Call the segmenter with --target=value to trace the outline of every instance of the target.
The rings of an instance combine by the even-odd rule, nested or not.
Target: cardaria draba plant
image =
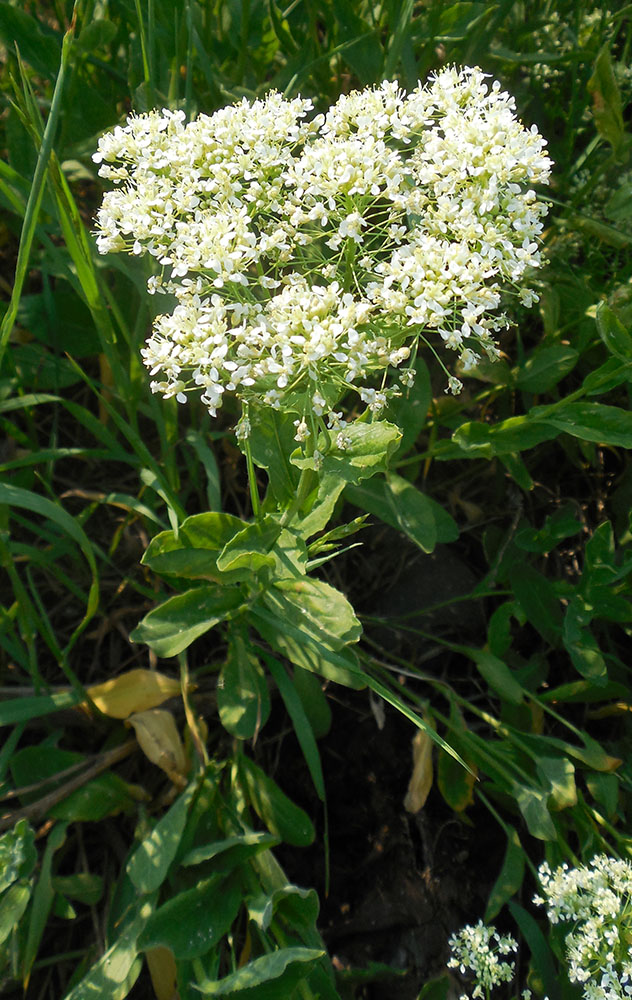
[[[565,939],[566,956],[570,981],[582,984],[584,997],[588,1000],[619,1000],[632,996],[632,864],[628,861],[600,855],[593,858],[589,864],[570,869],[566,863],[553,872],[545,862],[538,871],[543,894],[533,901],[545,906],[550,923],[567,923],[573,925]]]
[[[248,436],[247,406],[252,403],[296,413],[296,440],[313,442],[316,429],[336,432],[336,447],[345,450],[344,415],[334,407],[353,388],[372,413],[378,413],[398,385],[388,385],[389,369],[398,369],[404,386],[413,379],[416,353],[423,344],[441,359],[451,392],[459,392],[462,382],[447,370],[440,356],[440,345],[458,352],[461,372],[472,368],[480,355],[497,356],[496,334],[509,322],[501,309],[501,290],[516,293],[529,305],[537,296],[521,285],[526,269],[540,264],[537,241],[546,207],[531,188],[549,178],[550,164],[537,128],[527,130],[514,115],[514,100],[477,69],[445,69],[406,96],[394,82],[342,96],[325,114],[314,115],[311,101],[272,93],[262,100],[240,103],[187,123],[183,112],[156,111],[128,118],[127,124],[102,137],[95,157],[102,175],[119,186],[105,195],[98,217],[99,251],[150,255],[156,263],[148,291],[172,293],[177,304],[157,319],[143,353],[154,391],[183,402],[195,387],[213,416],[227,393],[234,393],[245,406],[238,433]]]

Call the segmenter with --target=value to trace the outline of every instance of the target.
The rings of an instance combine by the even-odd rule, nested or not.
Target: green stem
[[[253,515],[257,521],[261,521],[261,505],[257,486],[255,466],[253,460],[251,447],[249,437],[244,440],[244,449],[246,458],[250,493]]]

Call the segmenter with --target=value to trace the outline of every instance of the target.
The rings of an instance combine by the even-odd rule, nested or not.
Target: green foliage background
[[[318,930],[316,892],[289,884],[272,851],[280,842],[305,845],[314,838],[314,821],[275,784],[255,740],[274,699],[294,727],[320,802],[326,800],[318,744],[330,725],[324,680],[368,683],[436,740],[435,789],[463,823],[474,800],[487,806],[507,838],[484,916],[492,920],[509,904],[530,956],[530,985],[553,1000],[573,991],[553,964],[560,948],[533,919],[525,891],[540,860],[573,862],[601,851],[630,857],[629,655],[631,622],[632,374],[632,174],[629,111],[632,89],[630,5],[553,0],[518,2],[250,0],[112,0],[0,2],[2,73],[0,417],[0,641],[3,825],[0,878],[0,980],[9,995],[124,998],[166,947],[173,953],[180,997],[367,997],[361,977],[336,980]],[[234,412],[215,422],[200,407],[152,398],[138,352],[153,319],[141,264],[97,257],[90,229],[102,192],[91,157],[99,135],[134,110],[183,107],[189,117],[271,89],[312,96],[322,110],[343,91],[397,77],[405,88],[448,63],[482,66],[516,96],[520,117],[546,135],[555,167],[538,310],[517,312],[498,364],[479,367],[458,399],[445,397],[431,362],[388,418],[404,432],[401,444],[376,449],[376,476],[349,483],[329,511],[329,532],[312,538],[305,558],[322,573],[307,596],[259,611],[259,639],[235,626],[173,643],[183,626],[160,610],[190,572],[164,562],[184,521],[184,536],[208,510],[247,520],[250,512],[245,466],[231,431]],[[457,625],[438,633],[415,601],[397,617],[361,615],[365,634],[352,663],[346,656],[355,626],[332,586],[356,596],[359,564],[369,592],[389,570],[363,532],[374,565],[346,540],[366,522],[388,526],[425,554],[448,547],[473,568],[476,584],[451,596],[456,614],[471,601],[484,605],[483,633],[466,639]],[[91,701],[86,689],[134,667],[156,666],[198,688],[173,709],[189,753],[190,772],[180,792],[132,745],[134,768],[120,765],[129,730],[96,711],[87,731],[78,704]],[[290,489],[262,429],[255,458],[273,501]],[[306,605],[320,658],[315,669],[291,645],[302,621]],[[429,643],[442,654],[427,663],[417,652]],[[333,621],[340,627],[336,644],[322,637]],[[192,598],[199,625],[200,587]]]

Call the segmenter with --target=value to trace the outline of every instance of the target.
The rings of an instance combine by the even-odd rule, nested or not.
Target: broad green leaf
[[[626,448],[632,448],[632,412],[604,404],[587,402],[570,402],[551,408],[541,408],[546,411],[546,424],[582,440]],[[533,410],[531,415],[537,418],[537,410]],[[543,426],[537,422],[534,427]]]
[[[276,846],[280,842],[279,838],[267,833],[259,832],[251,832],[232,836],[222,840],[196,847],[190,851],[181,859],[180,864],[185,867],[194,866],[201,863],[219,858],[223,866],[227,855],[230,868],[222,867],[221,872],[227,872],[237,865],[260,851]]]
[[[471,770],[468,770],[455,760],[453,755],[439,749],[437,756],[437,785],[446,803],[457,813],[463,813],[474,801],[473,790],[477,781],[474,764],[469,760]]]
[[[375,421],[369,424],[357,421],[345,428],[345,435],[350,441],[343,451],[333,446],[323,457],[321,469],[323,476],[330,475],[349,483],[356,483],[377,473],[386,471],[388,460],[397,448],[401,439],[401,433],[397,427],[385,421]],[[312,468],[313,459],[303,458],[297,452],[292,458],[293,464],[300,468]]]
[[[588,89],[592,96],[593,104],[593,115],[597,129],[601,136],[607,140],[616,154],[619,150],[625,137],[625,129],[623,120],[621,96],[614,72],[609,50],[609,45],[607,41],[601,48],[594,65],[593,73],[587,84]]]
[[[438,542],[454,541],[458,536],[458,528],[451,515],[407,480],[393,473],[388,473],[386,478],[377,478],[359,485],[347,486],[344,497],[350,502],[373,515],[406,535],[425,552],[432,552]]]
[[[463,650],[474,662],[487,683],[503,700],[515,705],[521,704],[523,699],[523,688],[513,675],[509,667],[498,657],[486,650],[480,649],[468,648]]]
[[[270,655],[263,653],[265,662],[278,688],[293,725],[295,733],[309,769],[314,786],[321,801],[325,802],[325,786],[320,758],[314,734],[300,698],[291,681],[283,665]]]
[[[448,1000],[452,987],[452,980],[448,973],[447,972],[428,980],[424,984],[417,997],[417,1000]]]
[[[516,384],[520,389],[533,393],[548,392],[562,380],[574,367],[579,357],[579,353],[572,348],[559,345],[540,348],[531,355],[517,372],[516,377]]]
[[[614,312],[609,308],[605,302],[601,302],[596,311],[596,322],[599,335],[611,354],[623,361],[632,361],[632,335],[623,325]]]
[[[74,875],[66,876],[55,876],[52,880],[53,889],[68,898],[92,906],[99,902],[103,894],[103,880],[101,876],[85,872],[80,872]]]
[[[592,773],[586,775],[585,779],[588,790],[597,803],[603,806],[607,817],[609,818],[615,815],[618,805],[620,782],[618,777],[614,774],[602,774]]]
[[[259,817],[271,832],[287,843],[297,846],[306,846],[314,841],[315,832],[311,821],[304,811],[293,803],[280,789],[255,763],[245,756],[239,756],[239,774],[250,803]]]
[[[223,726],[235,737],[243,740],[250,739],[260,730],[267,720],[270,713],[270,699],[265,675],[254,653],[241,633],[235,631],[231,637],[227,658],[221,672],[217,687],[217,699],[220,718]]]
[[[319,912],[319,902],[317,893],[313,889],[307,890],[291,884],[287,884],[272,892],[247,899],[247,905],[250,918],[265,932],[269,927],[275,914],[281,914],[290,926],[295,930],[299,928],[309,928],[314,926]]]
[[[235,878],[215,875],[200,882],[192,888],[179,893],[170,899],[152,914],[138,940],[138,948],[145,951],[156,946],[168,947],[179,960],[193,959],[203,956],[219,943],[237,916],[243,897],[241,885]]]
[[[509,418],[495,425],[473,422],[463,424],[453,433],[453,441],[470,457],[478,457],[491,458],[495,456],[527,450],[545,441],[557,437],[556,427],[547,415],[547,420],[535,422],[525,415]]]
[[[570,760],[560,757],[539,756],[536,767],[539,775],[550,788],[550,807],[556,810],[571,808],[577,804],[577,791],[575,781],[575,768]]]
[[[11,885],[0,897],[0,946],[5,942],[11,933],[18,925],[25,911],[31,896],[31,885],[25,881],[19,881]]]
[[[153,910],[154,902],[152,898],[147,898],[139,904],[138,912],[119,935],[111,946],[72,990],[65,996],[65,1000],[125,1000],[142,969],[142,961],[137,958],[139,951],[137,940]]]
[[[197,587],[169,599],[147,614],[130,636],[132,642],[145,643],[160,657],[174,656],[186,649],[192,642],[236,611],[243,604],[243,595],[238,588],[210,584]]]
[[[278,581],[272,589],[269,606],[274,607],[280,602],[284,609],[288,621],[324,640],[335,650],[342,649],[346,644],[356,642],[362,633],[362,629],[351,605],[341,592],[320,580],[307,577]],[[268,603],[266,594],[263,603]]]
[[[519,527],[514,538],[515,544],[522,550],[535,553],[545,554],[555,548],[560,541],[578,534],[582,529],[582,523],[578,520],[574,506],[570,504],[562,507],[551,516],[547,518],[542,528],[538,530],[525,521]]]
[[[525,854],[516,831],[513,826],[507,826],[507,844],[504,858],[500,873],[489,895],[483,922],[487,923],[493,920],[508,901],[521,890],[525,867]]]
[[[557,832],[547,806],[548,794],[540,789],[521,784],[515,783],[512,794],[517,803],[529,830],[532,836],[538,839],[547,841],[556,839]]]
[[[164,881],[178,849],[185,827],[191,801],[196,787],[191,785],[182,793],[156,825],[152,831],[135,850],[127,863],[126,869],[130,879],[140,893],[150,893],[156,890]]]
[[[11,885],[19,879],[24,879],[30,876],[37,861],[37,851],[35,847],[35,834],[33,830],[25,819],[20,819],[12,829],[3,834],[0,838],[0,893],[4,892]]]
[[[26,62],[37,72],[42,74],[50,79],[54,77],[58,70],[60,62],[60,41],[50,34],[41,30],[39,22],[19,8],[3,2],[0,6],[0,38],[6,47],[17,45],[22,59]]]
[[[271,590],[267,596],[266,603],[269,608],[259,603],[253,605],[250,611],[254,624],[261,635],[275,651],[286,657],[296,666],[351,688],[362,688],[367,683],[358,665],[357,658],[349,647],[339,649],[339,642],[332,643],[326,638],[322,638],[309,629],[295,626],[287,615],[295,616],[295,608],[284,604]]]
[[[109,772],[98,776],[83,786],[73,791],[59,803],[48,810],[48,815],[69,822],[97,822],[108,816],[117,814],[123,811],[128,812],[133,809],[136,803],[130,792],[129,786],[119,775]]]
[[[622,383],[632,379],[632,365],[630,361],[621,362],[617,357],[612,356],[601,366],[588,374],[582,384],[582,389],[587,396],[603,395]]]
[[[513,566],[509,575],[516,602],[528,620],[547,642],[554,646],[558,643],[562,625],[562,613],[560,602],[550,581],[527,563]]]
[[[564,618],[562,634],[564,645],[575,667],[581,675],[591,682],[596,687],[602,687],[606,684],[608,679],[606,663],[598,643],[595,637],[588,627],[590,616],[583,613],[580,599],[573,597],[568,604]]]
[[[206,998],[215,998],[228,997],[245,990],[250,990],[269,981],[277,981],[289,966],[299,962],[303,966],[312,965],[325,955],[324,951],[299,947],[292,947],[281,949],[255,959],[233,973],[220,980],[202,979],[198,985]],[[274,988],[278,990],[278,983],[274,983]],[[254,994],[247,994],[254,998]]]
[[[604,207],[604,213],[610,219],[616,222],[627,222],[632,216],[632,183],[629,181],[623,181],[610,197]]]
[[[100,48],[108,46],[114,39],[117,33],[117,26],[113,21],[96,18],[85,26],[81,31],[76,41],[76,46],[86,52],[91,52]]]
[[[270,551],[280,534],[282,529],[278,520],[269,516],[260,521],[249,525],[231,539],[225,546],[217,559],[217,567],[222,573],[237,569],[248,568],[255,572],[265,566],[274,566],[274,558],[270,555]]]
[[[244,574],[224,574],[217,568],[217,559],[227,544],[248,527],[248,523],[228,514],[212,512],[188,517],[180,527],[177,535],[172,531],[161,532],[152,539],[142,559],[142,563],[158,573],[194,579],[209,579],[229,583]]]

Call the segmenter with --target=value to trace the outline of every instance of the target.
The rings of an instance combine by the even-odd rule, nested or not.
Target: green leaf
[[[142,563],[158,573],[193,579],[208,579],[228,583],[244,574],[236,573],[232,575],[221,573],[217,566],[217,559],[228,543],[248,527],[247,523],[232,515],[214,512],[190,516],[181,525],[177,535],[172,531],[161,532],[152,539],[142,559]]]
[[[269,894],[264,894],[248,898],[247,903],[249,916],[263,932],[267,931],[276,913],[282,916],[295,931],[299,928],[309,929],[314,927],[319,911],[319,902],[317,893],[313,889],[307,890],[291,884],[287,884]]]
[[[583,440],[627,448],[632,448],[632,412],[604,404],[585,402],[573,402],[550,408],[537,408],[530,413],[536,420],[538,409],[546,410],[546,423],[555,427],[559,430]],[[542,426],[538,423],[536,427]]]
[[[265,566],[273,566],[275,561],[270,551],[280,534],[282,529],[279,521],[268,515],[262,520],[249,525],[231,539],[225,546],[217,559],[217,567],[222,572],[229,572],[233,570],[247,568],[255,572]]]
[[[265,675],[258,661],[243,635],[235,631],[231,637],[227,659],[222,669],[217,687],[217,700],[221,724],[236,738],[244,740],[252,738],[264,725],[270,715],[270,699]]]
[[[327,734],[331,727],[332,715],[330,706],[322,687],[322,683],[316,674],[295,665],[292,680],[293,685],[301,701],[315,737],[319,739]]]
[[[559,345],[540,348],[534,352],[518,370],[516,376],[516,384],[520,389],[533,393],[548,392],[562,380],[574,367],[579,357],[579,353],[572,348]]]
[[[131,856],[126,866],[127,874],[138,891],[142,893],[150,893],[158,889],[165,879],[178,849],[185,827],[191,801],[196,786],[191,785],[182,793]]]
[[[632,361],[632,336],[605,302],[601,302],[596,311],[596,322],[599,335],[611,354],[623,361]]]
[[[284,506],[295,497],[298,480],[298,472],[290,463],[288,457],[295,448],[295,429],[291,415],[286,414],[282,415],[273,410],[261,407],[253,409],[250,415],[251,428],[249,441],[254,463],[267,471],[270,490],[279,505]]]
[[[12,829],[3,834],[0,838],[0,894],[19,879],[29,878],[37,861],[37,851],[35,847],[35,835],[33,830],[25,819],[20,819]]]
[[[300,947],[291,947],[281,949],[255,959],[233,973],[220,980],[201,979],[198,987],[206,998],[228,997],[245,990],[250,990],[265,983],[278,980],[289,966],[299,962],[304,967],[303,974],[307,973],[307,968],[323,957],[325,951]],[[277,982],[274,989],[278,989]]]
[[[99,902],[103,894],[103,878],[97,875],[85,872],[81,872],[74,875],[53,877],[52,884],[54,890],[73,900],[92,906]]]
[[[479,671],[490,687],[500,695],[503,700],[515,705],[521,704],[523,699],[523,688],[513,675],[509,667],[500,659],[492,653],[484,649],[464,648],[463,652],[473,660]]]
[[[0,726],[7,726],[52,714],[62,709],[73,707],[81,702],[81,695],[73,690],[59,692],[49,695],[40,695],[12,699],[8,699],[0,705]]]
[[[59,67],[61,50],[59,39],[42,31],[38,22],[24,11],[7,3],[1,3],[0,8],[0,38],[6,47],[17,45],[21,56],[35,71],[50,79],[54,78]]]
[[[279,788],[253,761],[242,755],[239,759],[239,775],[249,800],[258,816],[271,832],[287,843],[297,846],[306,846],[314,842],[315,832],[311,821],[304,811],[293,803]]]
[[[547,440],[551,440],[557,436],[556,426],[547,415],[547,421],[532,421],[531,416],[522,416],[512,417],[495,425],[473,422],[463,424],[453,433],[453,441],[470,457],[491,458],[495,456],[527,450]]]
[[[295,733],[309,769],[316,791],[321,801],[325,802],[325,786],[320,757],[314,734],[300,698],[295,689],[283,665],[270,655],[263,653],[265,662],[278,688],[293,725]]]
[[[356,483],[381,471],[386,471],[389,459],[396,450],[401,439],[401,431],[395,426],[385,421],[375,421],[369,424],[358,421],[345,428],[345,435],[350,441],[343,451],[333,446],[322,458],[321,475],[332,475],[339,479],[349,483]],[[298,452],[291,459],[293,464],[300,468],[311,468],[314,459],[302,458]]]
[[[572,597],[568,604],[564,618],[562,634],[564,645],[575,667],[581,675],[591,682],[596,687],[603,687],[608,681],[607,669],[604,657],[595,637],[588,627],[592,616],[591,612],[586,613],[581,599],[577,597]]]
[[[533,966],[543,986],[543,992],[548,996],[549,1000],[561,1000],[560,978],[554,958],[545,937],[533,916],[515,902],[509,901],[509,909],[515,921],[531,952]]]
[[[273,609],[271,610],[258,603],[251,606],[250,613],[259,633],[272,648],[291,661],[295,666],[314,673],[348,687],[359,689],[365,686],[366,681],[355,656],[349,647],[338,650],[339,644],[337,640],[333,645],[328,639],[317,636],[310,630],[299,628],[287,619],[287,614],[295,615],[295,608],[289,609],[271,590],[266,596],[266,604]]]
[[[615,76],[609,49],[609,44],[607,41],[601,48],[594,65],[593,73],[587,84],[588,89],[592,96],[593,104],[593,115],[597,129],[601,136],[606,139],[616,154],[621,147],[625,136],[625,129],[623,120],[621,96]]]
[[[281,603],[288,621],[322,639],[335,650],[340,650],[343,646],[357,641],[362,633],[362,628],[351,605],[341,592],[320,580],[306,577],[277,581],[269,595],[264,595],[263,602],[276,609]]]
[[[97,18],[84,26],[76,41],[77,47],[88,53],[107,46],[113,41],[117,33],[117,26],[113,21]]]
[[[518,783],[514,783],[512,794],[517,803],[529,830],[533,837],[543,840],[556,840],[557,832],[547,806],[548,794],[540,789]]]
[[[243,604],[243,595],[238,588],[210,584],[197,587],[171,598],[147,614],[130,636],[132,642],[145,643],[160,657],[175,656],[186,648],[196,639],[227,618]]]
[[[137,959],[138,954],[137,939],[152,911],[154,904],[152,898],[146,898],[138,905],[138,911],[110,947],[75,987],[66,995],[65,1000],[125,1000],[142,969],[142,961]]]
[[[512,826],[507,826],[507,844],[504,858],[500,873],[489,895],[483,922],[487,923],[493,920],[508,901],[521,890],[525,867],[525,854],[516,831]]]
[[[510,572],[510,582],[518,605],[528,620],[547,642],[554,646],[558,643],[562,625],[562,613],[560,602],[550,581],[527,563],[513,566]]]
[[[16,929],[25,911],[31,896],[31,887],[29,883],[24,881],[19,881],[10,886],[0,897],[0,946],[4,943],[14,929]]]
[[[550,789],[551,808],[558,810],[571,808],[577,804],[577,791],[575,781],[575,768],[570,760],[560,757],[539,756],[537,760],[537,772]]]
[[[48,810],[47,815],[70,822],[98,822],[106,817],[124,811],[129,811],[135,806],[135,799],[131,796],[129,786],[118,774],[106,773],[96,777],[86,784],[72,792],[62,801]]]
[[[152,914],[138,940],[138,949],[145,950],[161,945],[169,948],[179,960],[199,958],[207,953],[218,944],[229,929],[236,917],[242,902],[242,891],[239,881],[231,877],[227,878],[221,875],[215,875],[200,882],[192,888],[177,894]]]
[[[191,850],[181,859],[180,864],[185,867],[194,866],[219,857],[222,864],[221,873],[227,872],[252,856],[260,852],[275,846],[280,842],[278,838],[268,833],[258,832],[249,832],[244,834],[231,836],[225,839],[196,847]],[[229,867],[225,867],[226,861],[224,856],[228,855],[228,863]]]
[[[432,552],[438,542],[454,541],[458,536],[458,527],[452,517],[432,499],[421,492],[407,480],[393,473],[388,473],[385,479],[381,477],[357,486],[347,486],[344,499],[377,517],[385,523],[402,532],[425,552]]]
[[[618,804],[620,782],[618,777],[614,774],[602,774],[592,773],[585,776],[586,785],[590,793],[596,802],[604,807],[607,818],[614,817]]]
[[[49,835],[43,855],[39,877],[33,890],[26,942],[23,949],[21,975],[26,989],[30,975],[46,926],[54,898],[54,891],[52,885],[52,870],[53,856],[65,843],[67,824],[61,823],[53,827]]]

